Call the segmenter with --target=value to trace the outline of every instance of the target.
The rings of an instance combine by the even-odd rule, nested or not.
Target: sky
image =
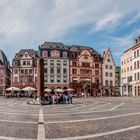
[[[117,66],[121,65],[120,64],[120,58],[123,52],[134,45],[134,39],[140,35],[140,4],[139,0],[11,0],[0,0],[0,49],[2,49],[7,56],[11,64],[11,62],[17,52],[21,49],[33,49],[38,50],[38,46],[42,44],[47,41],[63,42],[64,44],[73,45],[84,45],[92,47],[102,54],[102,53],[106,48],[110,48],[113,54]]]

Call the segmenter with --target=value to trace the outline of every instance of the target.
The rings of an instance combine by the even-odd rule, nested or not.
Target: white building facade
[[[103,93],[101,94],[105,95],[110,96],[114,94],[115,94],[115,83],[116,75],[115,77],[116,73],[115,75],[116,71],[116,67],[112,53],[108,47],[103,53],[103,67],[102,65],[103,71],[102,77],[103,81]]]
[[[133,73],[133,51],[131,47],[130,49],[126,50],[123,54],[121,58],[121,94],[122,96],[127,95],[132,95],[132,89]]]

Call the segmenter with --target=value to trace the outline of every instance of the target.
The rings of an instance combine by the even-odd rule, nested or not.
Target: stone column
[[[42,58],[39,58],[37,61],[37,99],[32,100],[34,101],[28,102],[26,103],[33,105],[37,105],[46,104],[46,102],[43,97],[44,97],[44,62]]]
[[[37,97],[44,97],[44,62],[42,58],[41,58],[37,60]]]

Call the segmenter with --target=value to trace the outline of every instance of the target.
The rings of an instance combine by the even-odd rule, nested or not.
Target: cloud
[[[7,0],[0,0],[0,18],[1,16],[0,23],[0,47],[5,50],[5,52],[9,55],[10,59],[14,56],[15,52],[22,48],[32,48],[37,49],[38,45],[48,40],[55,41],[61,40],[66,42],[66,36],[76,34],[75,40],[82,36],[86,36],[82,32],[82,26],[86,27],[88,31],[86,32],[91,39],[89,42],[90,47],[90,43],[96,34],[101,33],[99,34],[104,34],[104,43],[117,48],[127,48],[133,40],[134,34],[130,37],[120,36],[115,36],[116,31],[118,31],[120,27],[124,27],[133,24],[139,20],[139,0],[129,0],[129,2],[126,0],[65,0]],[[9,47],[13,49],[10,55],[8,53]],[[126,20],[123,20],[129,16],[131,17]],[[80,33],[77,33],[78,29],[80,29]]]
[[[108,27],[109,29],[111,25],[112,26],[116,25],[120,17],[120,15],[113,13],[115,14],[110,14],[105,17],[103,17],[98,21],[97,22],[93,31],[93,32],[97,32],[103,30],[104,30]]]

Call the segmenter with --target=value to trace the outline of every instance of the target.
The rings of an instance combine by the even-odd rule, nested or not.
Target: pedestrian
[[[84,97],[84,92],[82,92],[82,97]]]
[[[72,94],[70,92],[69,97],[70,102],[72,105]]]

